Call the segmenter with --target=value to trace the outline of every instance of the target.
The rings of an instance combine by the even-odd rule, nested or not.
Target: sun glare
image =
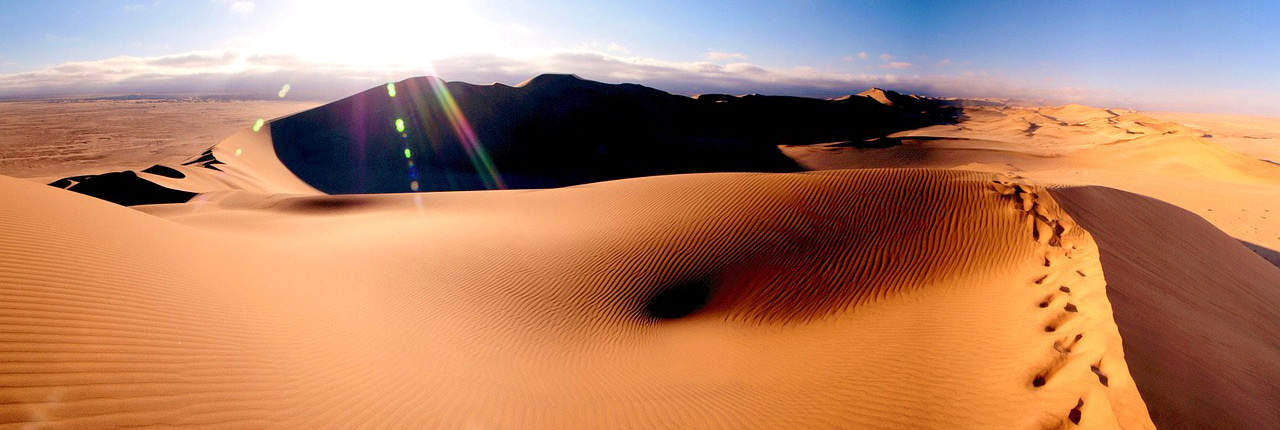
[[[532,48],[526,29],[518,25],[501,24],[479,16],[466,3],[454,1],[375,0],[364,2],[327,1],[292,3],[282,16],[279,23],[252,42],[254,48],[272,52],[287,52],[312,61],[363,67],[387,66],[428,67],[432,60],[447,57],[488,53],[519,57],[527,56]]]

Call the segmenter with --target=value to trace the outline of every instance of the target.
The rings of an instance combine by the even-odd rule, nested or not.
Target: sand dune
[[[1276,187],[1280,185],[1280,166],[1219,146],[1214,138],[1203,137],[1206,131],[1136,113],[1075,105],[1053,108],[966,107],[959,123],[931,126],[890,135],[904,144],[886,148],[862,148],[827,145],[785,147],[781,150],[807,169],[837,169],[857,167],[914,167],[959,168],[1019,175],[1044,183],[1108,186],[1164,200],[1202,216],[1233,237],[1270,249],[1280,249],[1280,199],[1275,199]],[[1273,152],[1280,158],[1280,147]]]
[[[1151,112],[1147,115],[1164,121],[1175,122],[1202,133],[1202,137],[1231,150],[1253,158],[1268,160],[1280,164],[1280,151],[1277,147],[1277,143],[1280,139],[1280,119],[1276,118],[1238,115],[1195,114],[1171,112]]]
[[[1067,187],[1052,192],[1070,214],[1097,239],[1109,297],[1117,311],[1114,316],[1126,341],[1124,347],[1131,371],[1151,409],[1152,418],[1163,428],[1266,428],[1280,419],[1280,378],[1280,330],[1275,323],[1280,315],[1280,271],[1196,215],[1155,199],[1103,187]]]
[[[6,290],[3,324],[5,398],[0,407],[3,420],[72,426],[213,424],[290,426],[707,427],[1053,427],[1150,427],[1142,401],[1128,375],[1094,243],[1041,189],[982,174],[918,170],[872,170],[791,175],[729,174],[655,177],[540,191],[251,199],[242,194],[164,214],[178,223],[47,187],[4,178],[5,192],[41,206],[4,204],[3,241],[11,255],[0,268]]]
[[[1280,270],[1263,260],[1280,248],[1280,221],[1270,215],[1279,212],[1280,167],[1220,146],[1204,130],[1138,113],[1074,105],[1052,108],[966,107],[961,122],[895,134],[902,145],[876,149],[824,145],[782,148],[803,166],[814,169],[884,166],[958,168],[998,172],[1061,185],[1053,193],[1065,202],[1065,209],[1097,238],[1128,360],[1155,423],[1162,428],[1266,428],[1278,419],[1272,406],[1280,401],[1280,358],[1274,321],[1280,318],[1276,285],[1280,285]],[[1142,194],[1129,193],[1090,185],[1099,184]],[[1217,375],[1211,378],[1191,378],[1186,375]]]
[[[825,100],[794,97],[704,95],[692,99],[633,84],[604,84],[567,75],[541,75],[514,87],[498,84],[482,86],[427,77],[413,78],[371,89],[333,103],[274,120],[222,142],[195,159],[162,165],[192,179],[120,174],[103,178],[91,176],[71,177],[57,185],[123,204],[179,203],[190,197],[184,194],[164,195],[148,182],[189,193],[235,190],[345,194],[509,188],[543,188],[649,175],[725,171],[788,172],[802,169],[777,149],[777,145],[851,141],[953,120],[955,109],[946,103],[891,94],[900,103],[891,107],[866,97]],[[254,157],[253,166],[234,157]]]
[[[614,85],[546,74],[514,87],[414,78],[245,129],[191,157],[60,179],[47,186],[0,176],[0,387],[0,423],[72,428],[113,426],[563,428],[1266,428],[1277,419],[1279,270],[1258,255],[1280,248],[1279,168],[1216,137],[1243,133],[1236,123],[1189,124],[1146,113],[1075,105],[1030,108],[912,96],[877,89],[833,100],[712,94],[689,98],[630,84]],[[806,173],[701,173],[727,170]]]

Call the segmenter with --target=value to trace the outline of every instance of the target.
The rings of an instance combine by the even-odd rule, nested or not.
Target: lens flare
[[[463,147],[486,188],[495,189],[502,189],[506,188],[501,177],[475,133],[442,80],[435,78],[427,79],[432,86],[437,99],[453,129],[462,142]]]
[[[410,159],[412,156],[412,154],[410,149],[406,148],[405,150],[404,148],[404,155],[406,159]]]
[[[403,119],[399,118],[397,118],[394,122],[395,130],[396,128],[397,132],[404,133],[405,131],[405,124]]]
[[[396,88],[394,83],[389,83],[386,85],[387,91],[389,96],[393,98],[396,97]]]
[[[265,124],[265,120],[261,118],[258,118],[252,127],[253,132],[258,132]]]
[[[290,84],[284,84],[281,89],[278,93],[278,97],[280,98],[284,98],[287,94],[291,88]]]

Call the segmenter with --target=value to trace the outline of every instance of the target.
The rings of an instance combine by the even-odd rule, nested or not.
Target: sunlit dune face
[[[289,54],[315,61],[354,66],[395,66],[428,67],[432,59],[481,53],[519,57],[529,55],[528,30],[518,25],[498,23],[479,16],[465,3],[454,1],[375,0],[360,2],[332,1],[301,1],[289,4],[277,26],[264,30],[259,40],[249,40],[255,50]]]

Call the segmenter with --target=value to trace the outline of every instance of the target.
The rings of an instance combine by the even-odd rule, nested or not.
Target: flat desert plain
[[[0,174],[24,178],[57,178],[78,174],[146,167],[151,164],[179,161],[210,147],[237,131],[250,127],[260,118],[268,120],[317,106],[322,102],[292,101],[227,101],[192,98],[145,98],[133,100],[89,100],[81,99],[14,101],[0,101]]]
[[[346,428],[1271,428],[1280,419],[1280,270],[1274,263],[1280,240],[1280,120],[1256,117],[1143,112],[1083,106],[1024,107],[927,99],[876,90],[832,100],[711,95],[691,99],[640,87],[543,76],[514,87],[411,79],[328,104],[280,102],[154,103],[122,101],[0,103],[0,382],[0,424],[45,428],[136,426]]]

